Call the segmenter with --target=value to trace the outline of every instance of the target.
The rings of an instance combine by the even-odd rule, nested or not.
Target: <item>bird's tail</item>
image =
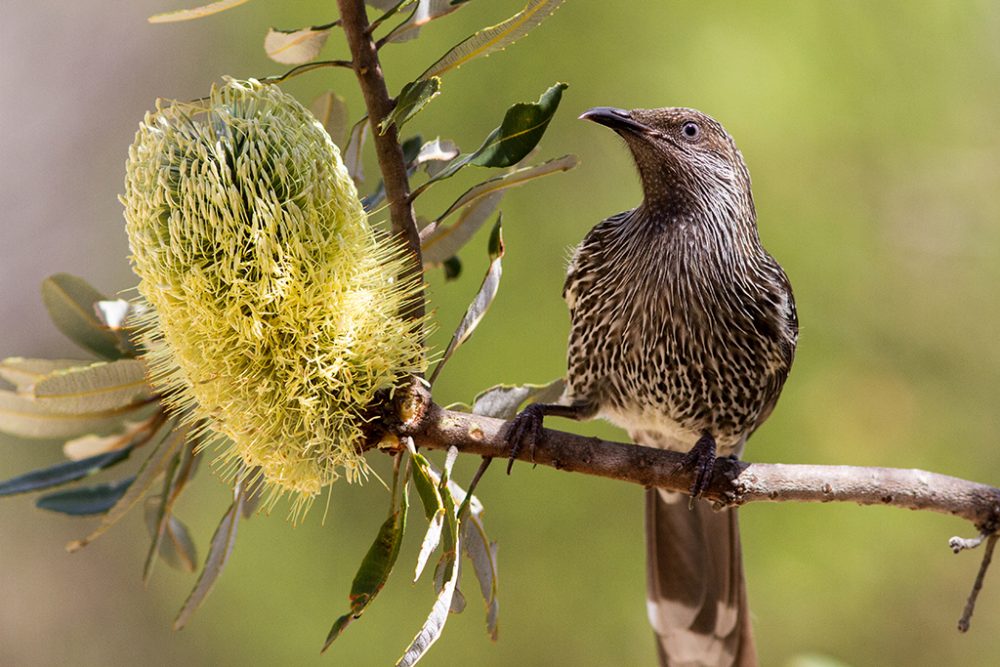
[[[646,489],[647,607],[650,622],[656,632],[661,665],[672,667],[754,667],[758,664],[751,632],[736,510],[716,512],[707,501],[699,500],[689,509],[689,497],[682,494],[655,489]]]

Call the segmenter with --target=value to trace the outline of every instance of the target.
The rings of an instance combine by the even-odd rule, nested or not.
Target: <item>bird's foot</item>
[[[526,444],[528,446],[533,461],[536,443],[543,437],[543,424],[545,413],[543,405],[537,403],[529,405],[514,417],[507,429],[506,439],[509,447],[507,473],[509,475],[515,460]]]
[[[716,444],[713,437],[705,433],[685,456],[682,462],[681,468],[695,471],[695,478],[690,490],[692,500],[701,497],[710,485],[716,459]]]

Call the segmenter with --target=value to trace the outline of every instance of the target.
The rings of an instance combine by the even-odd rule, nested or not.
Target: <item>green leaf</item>
[[[456,158],[437,174],[415,190],[411,196],[417,197],[433,184],[449,178],[469,164],[487,167],[506,167],[514,165],[524,158],[538,144],[557,109],[561,99],[562,91],[568,87],[566,83],[557,83],[544,92],[536,103],[518,103],[508,109],[500,126],[491,132],[481,146],[471,153]]]
[[[85,367],[92,364],[93,360],[39,359],[16,357],[9,357],[0,362],[0,377],[15,386],[19,394],[30,390],[36,383],[54,372],[76,367]]]
[[[490,54],[511,45],[536,27],[557,9],[563,0],[532,0],[520,12],[499,24],[479,31],[464,40],[450,50],[423,73],[420,78],[427,78],[441,75],[464,64],[472,59]]]
[[[395,106],[390,114],[379,123],[379,134],[384,134],[393,123],[399,129],[401,127],[423,109],[430,101],[440,93],[441,79],[437,77],[432,77],[428,79],[419,79],[406,84],[397,97]]]
[[[189,9],[176,10],[168,12],[156,14],[148,18],[148,23],[161,23],[185,21],[206,17],[246,3],[249,0],[218,0],[220,1]]]
[[[425,265],[432,267],[444,264],[454,257],[486,222],[496,209],[504,195],[503,191],[495,191],[483,197],[472,200],[461,212],[456,221],[450,225],[436,224],[432,230],[421,242],[422,258]]]
[[[440,361],[436,367],[430,379],[432,385],[445,364],[459,347],[470,337],[489,308],[498,291],[502,272],[502,266],[501,262],[504,251],[502,236],[502,216],[498,215],[497,220],[491,235],[489,246],[491,262],[478,292],[466,312],[461,322],[455,331]]]
[[[456,211],[477,200],[513,187],[521,186],[532,180],[556,173],[570,170],[578,164],[575,155],[566,155],[559,158],[553,159],[538,165],[521,168],[477,184],[464,193],[435,220],[439,224]]]
[[[348,112],[345,99],[332,91],[326,91],[316,98],[309,108],[313,114],[322,124],[333,141],[342,151],[346,148],[348,136]]]
[[[86,537],[70,543],[67,547],[67,551],[74,552],[86,546],[105,532],[124,516],[142,497],[155,481],[165,470],[187,438],[188,429],[184,427],[177,428],[171,432],[171,425],[167,425],[159,430],[164,437],[158,442],[153,450],[139,468],[132,484],[127,491],[102,519],[101,524]]]
[[[64,462],[47,468],[37,470],[11,478],[0,483],[0,496],[4,496],[40,490],[57,486],[78,480],[112,466],[126,459],[131,453],[131,447],[77,461]]]
[[[143,583],[148,585],[156,560],[156,556],[164,549],[170,549],[162,544],[167,537],[173,506],[193,473],[196,460],[193,442],[189,444],[171,460],[165,473],[163,490],[156,505],[155,530],[151,544],[144,566],[143,575]]]
[[[132,482],[132,477],[113,482],[104,483],[89,487],[77,488],[50,494],[38,498],[35,503],[38,508],[76,516],[94,515],[104,513],[112,506],[126,493]]]
[[[68,274],[55,274],[42,282],[42,295],[43,301],[56,327],[66,336],[82,347],[104,358],[114,360],[125,356],[129,346],[123,332],[112,330],[103,323],[95,310],[95,304],[107,299],[82,279]]]
[[[26,438],[70,438],[85,434],[94,434],[105,435],[120,428],[123,418],[140,415],[150,405],[142,403],[134,403],[114,409],[78,414],[72,414],[54,411],[32,398],[8,391],[0,390],[0,431]]]
[[[532,402],[553,403],[558,401],[564,391],[565,383],[563,377],[544,385],[536,385],[530,384],[517,386],[511,385],[498,385],[488,389],[476,396],[471,411],[475,414],[507,420],[512,419],[520,410],[525,403]]]
[[[166,519],[162,538],[157,540],[157,555],[172,568],[192,573],[197,570],[197,551],[188,529],[181,521],[172,515],[168,515]],[[156,539],[158,530],[160,509],[163,501],[161,495],[147,498],[145,509],[145,518],[151,537]]]
[[[196,585],[188,597],[173,624],[174,631],[182,629],[210,592],[228,560],[235,545],[237,530],[245,497],[245,479],[238,473],[233,491],[233,502],[220,522],[211,540],[206,560]]]
[[[506,113],[501,126],[492,132],[481,147],[475,153],[470,163],[480,166],[489,167],[506,167],[514,165],[526,156],[539,142],[558,107],[562,93],[568,86],[564,83],[557,83],[548,89],[536,103],[521,103],[513,105]]]
[[[38,406],[54,412],[79,415],[117,409],[148,402],[154,394],[146,379],[146,367],[144,362],[133,359],[123,359],[113,362],[100,362],[85,366],[58,370],[39,380],[29,390]]]
[[[320,652],[325,652],[350,623],[359,618],[384,586],[395,564],[400,548],[405,528],[408,505],[406,493],[404,488],[401,503],[383,523],[375,539],[364,558],[354,578],[350,594],[350,612],[336,619]]]
[[[437,569],[441,578],[437,597],[430,613],[422,627],[397,663],[397,667],[410,667],[421,659],[440,636],[452,608],[457,586],[459,570],[459,561],[458,557],[460,545],[458,523],[455,506],[455,501],[449,488],[449,479],[454,462],[457,457],[457,449],[450,448],[446,458],[445,468],[440,478],[438,488],[443,504],[443,522],[441,538],[443,550]]]
[[[360,187],[364,182],[365,178],[363,168],[363,147],[367,137],[368,129],[367,117],[363,117],[352,127],[347,145],[343,152],[344,166],[356,185]]]
[[[289,31],[272,28],[268,30],[264,42],[264,48],[268,57],[281,64],[296,65],[307,63],[315,59],[325,44],[331,32],[331,28],[307,28]]]

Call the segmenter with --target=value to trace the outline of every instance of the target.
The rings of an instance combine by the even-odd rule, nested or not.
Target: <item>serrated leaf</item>
[[[70,368],[56,371],[36,382],[30,389],[31,395],[37,404],[51,412],[55,412],[78,415],[117,409],[149,401],[153,393],[146,380],[145,363],[134,359],[122,359],[112,362],[100,362],[87,366]]]
[[[467,0],[418,0],[417,6],[405,22],[396,27],[386,36],[385,41],[400,43],[414,39],[418,36],[420,28],[431,21],[444,16],[460,8]]]
[[[161,13],[152,16],[147,19],[149,23],[163,23],[184,21],[202,18],[208,16],[233,8],[248,2],[248,0],[218,0],[220,1],[189,9],[184,9]]]
[[[210,592],[228,560],[234,547],[239,522],[245,497],[245,486],[243,476],[237,475],[233,493],[233,502],[220,522],[211,540],[207,557],[197,583],[174,621],[173,628],[178,631],[183,628]]]
[[[95,306],[98,302],[108,300],[83,279],[67,274],[56,274],[44,280],[42,284],[42,295],[43,301],[55,325],[63,334],[82,347],[104,358],[113,360],[125,357],[129,346],[123,332],[110,330],[96,314]]]
[[[475,58],[488,55],[509,46],[535,28],[558,8],[563,0],[532,0],[521,11],[499,24],[480,30],[464,40],[451,49],[422,74],[420,78],[428,78],[432,76],[439,76],[466,63]]]
[[[408,506],[407,496],[404,487],[400,506],[394,510],[382,525],[374,541],[365,556],[353,580],[350,595],[350,612],[335,621],[321,650],[325,652],[336,638],[346,629],[349,624],[360,617],[385,585],[397,559],[405,529]]]
[[[363,149],[364,143],[367,137],[368,129],[367,117],[360,120],[352,127],[349,138],[347,147],[343,150],[343,157],[344,165],[348,173],[357,186],[361,186],[365,180],[363,168]]]
[[[107,511],[99,526],[83,539],[74,541],[67,545],[67,550],[73,552],[83,548],[103,534],[123,517],[142,497],[157,479],[167,468],[169,464],[186,440],[188,431],[187,427],[179,427],[171,432],[164,433],[165,437],[159,441],[137,472],[133,482],[126,493]],[[168,431],[171,426],[166,426],[161,431]]]
[[[434,267],[445,263],[455,256],[485,223],[496,209],[504,195],[503,191],[496,191],[473,201],[463,209],[455,222],[450,225],[435,224],[435,228],[421,242],[422,258],[425,266]]]
[[[8,391],[0,390],[0,431],[25,438],[70,438],[85,434],[105,435],[120,428],[123,419],[131,415],[140,415],[147,404],[137,403],[114,409],[83,414],[71,414],[54,411],[31,398]]]
[[[332,91],[326,91],[315,99],[310,107],[311,112],[322,124],[331,138],[341,151],[346,149],[348,134],[348,111],[345,99]]]
[[[499,214],[490,239],[489,248],[491,259],[489,267],[478,292],[466,312],[461,322],[455,331],[441,359],[435,369],[430,379],[432,385],[445,364],[459,347],[470,337],[488,310],[498,291],[502,272],[502,257],[504,251],[502,237],[502,217]]]
[[[515,165],[531,152],[539,142],[558,107],[563,90],[569,87],[564,83],[557,83],[544,92],[536,103],[519,103],[512,106],[507,110],[501,125],[493,130],[476,150],[453,160],[437,174],[419,187],[415,189],[412,196],[417,197],[432,185],[452,176],[469,164],[486,167],[506,167]]]
[[[281,64],[296,65],[307,63],[315,59],[325,44],[330,34],[331,28],[322,29],[310,28],[288,31],[269,28],[264,41],[264,48],[267,55],[273,60]]]
[[[131,453],[131,447],[77,461],[64,462],[47,468],[37,470],[11,478],[0,483],[0,496],[4,496],[40,490],[57,486],[78,480],[112,466],[126,459]]]
[[[520,410],[522,405],[529,402],[556,403],[561,396],[565,388],[565,381],[562,377],[544,385],[529,384],[517,386],[513,385],[498,385],[481,392],[474,400],[471,412],[475,414],[507,420],[512,419]]]
[[[117,502],[126,493],[132,482],[132,477],[112,482],[99,484],[94,486],[71,489],[42,496],[36,500],[36,507],[47,510],[75,516],[84,516],[104,513]]]
[[[92,364],[93,360],[41,359],[14,357],[9,357],[0,362],[0,376],[15,387],[20,394],[28,390],[37,382],[54,372],[76,367],[85,367]]]
[[[419,79],[406,84],[397,97],[396,103],[391,113],[379,123],[379,134],[384,134],[393,123],[399,129],[401,127],[423,109],[430,101],[440,93],[441,79],[437,77],[431,77],[426,79]]]
[[[195,572],[197,568],[197,550],[188,530],[184,523],[171,514],[166,520],[162,539],[157,542],[157,556],[173,568],[188,572]],[[159,516],[159,510],[162,503],[162,497],[157,496],[147,498],[145,509],[145,518],[151,537],[155,538],[158,530]]]
[[[566,155],[561,157],[547,161],[541,164],[518,169],[494,178],[489,179],[474,186],[464,193],[437,218],[436,222],[440,224],[448,217],[461,208],[477,200],[513,187],[520,186],[532,180],[556,173],[570,170],[578,164],[575,155]]]

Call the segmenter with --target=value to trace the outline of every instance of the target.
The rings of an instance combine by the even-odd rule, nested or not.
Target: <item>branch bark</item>
[[[862,505],[882,505],[950,514],[968,520],[983,534],[996,534],[1000,529],[1000,488],[922,470],[873,467],[755,463],[724,458],[716,462],[711,484],[704,497],[723,507],[733,507],[756,501],[853,502]],[[694,480],[693,472],[682,467],[683,454],[637,445],[605,441],[544,428],[544,435],[533,451],[522,451],[516,458],[558,469],[621,480],[649,487],[656,487],[687,493]],[[454,446],[461,452],[505,459],[509,454],[504,432],[505,421],[441,408],[432,402],[426,389],[412,393],[409,400],[416,402],[402,407],[404,422],[399,431],[401,435],[410,435],[419,446],[431,449],[445,449]]]
[[[376,45],[370,33],[364,0],[337,0],[341,16],[341,26],[344,31],[352,57],[353,66],[364,98],[379,165],[385,187],[393,234],[405,248],[409,258],[409,266],[403,276],[422,280],[422,259],[419,235],[412,207],[406,166],[396,126],[392,125],[382,134],[377,125],[393,110],[395,102],[389,94],[380,64]],[[423,296],[417,296],[407,307],[405,316],[414,321],[416,326],[422,326],[425,310]]]

